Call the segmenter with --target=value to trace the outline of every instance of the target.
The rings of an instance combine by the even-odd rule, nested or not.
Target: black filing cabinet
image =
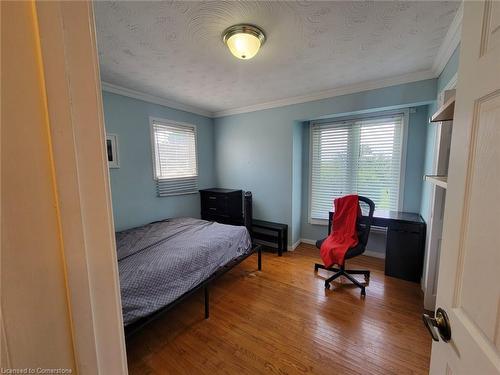
[[[416,220],[413,222],[392,221],[387,228],[387,237],[385,267],[385,274],[387,275],[414,282],[420,282],[423,266],[425,247],[425,238],[426,226],[423,221]]]
[[[201,218],[205,220],[218,222],[226,224],[237,225],[243,225],[243,194],[242,190],[214,188],[200,190],[201,210]]]

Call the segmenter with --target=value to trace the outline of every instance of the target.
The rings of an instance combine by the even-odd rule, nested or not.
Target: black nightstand
[[[277,246],[278,256],[282,256],[283,251],[287,251],[288,243],[288,225],[260,220],[252,220],[252,237],[256,242],[260,243],[259,240],[264,242],[276,244]]]

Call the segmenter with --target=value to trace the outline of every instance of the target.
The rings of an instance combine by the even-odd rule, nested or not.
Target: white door
[[[482,2],[465,2],[457,93],[454,119],[443,237],[438,286],[437,305],[446,311],[450,321],[451,338],[447,343],[442,339],[432,345],[431,374],[500,374],[500,2],[492,1]]]

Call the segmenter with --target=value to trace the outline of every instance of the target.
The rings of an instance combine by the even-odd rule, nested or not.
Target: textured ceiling
[[[267,2],[177,2],[173,1],[157,2],[142,1],[138,2],[95,2],[95,11],[102,81],[215,112],[308,94],[361,82],[386,78],[430,69],[460,2],[312,2],[308,1],[286,2],[271,1]],[[220,40],[224,28],[239,23],[253,23],[264,29],[269,39],[256,57],[247,61],[234,58]]]

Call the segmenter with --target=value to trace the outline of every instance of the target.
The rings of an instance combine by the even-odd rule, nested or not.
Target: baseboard
[[[302,240],[300,238],[299,240],[295,242],[295,243],[290,246],[288,246],[288,251],[294,251],[300,244]]]
[[[366,250],[363,254],[364,255],[377,258],[384,259],[385,259],[385,252],[378,252]]]
[[[302,242],[306,244],[316,245],[314,244],[316,244],[316,240],[306,239],[302,238],[304,239],[300,239],[300,242]]]
[[[257,243],[262,245],[271,247],[275,249],[276,249],[276,244],[274,243],[261,240],[257,240],[259,241]],[[293,244],[288,246],[287,249],[287,251],[293,251],[300,245],[301,241],[300,238],[298,241]]]

